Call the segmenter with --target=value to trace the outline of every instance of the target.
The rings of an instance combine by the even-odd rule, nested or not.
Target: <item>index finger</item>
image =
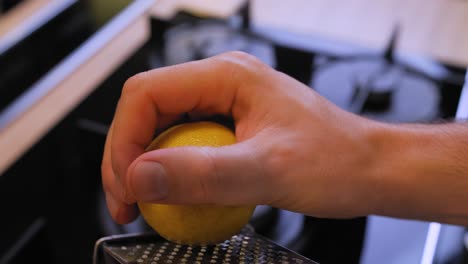
[[[142,154],[153,138],[155,130],[161,118],[166,115],[175,115],[187,112],[198,111],[215,114],[232,115],[235,120],[242,116],[248,105],[249,96],[239,96],[239,92],[243,85],[242,75],[246,67],[253,67],[257,70],[260,63],[248,55],[238,52],[219,56],[213,58],[154,70],[131,77],[125,85],[114,118],[114,132],[111,147],[112,164],[115,175],[120,178],[122,183],[126,186],[126,176],[128,167],[138,156]]]

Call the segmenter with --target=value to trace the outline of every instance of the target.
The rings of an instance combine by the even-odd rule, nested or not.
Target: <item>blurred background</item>
[[[390,122],[431,122],[454,118],[459,101],[468,62],[468,2],[461,0],[410,0],[406,1],[334,0],[158,0],[0,0],[0,209],[0,263],[29,263],[35,261],[50,263],[91,263],[94,244],[98,238],[110,235],[150,231],[140,219],[129,225],[119,226],[111,220],[104,202],[100,178],[100,165],[105,137],[124,81],[135,73],[151,69],[209,57],[226,51],[241,50],[254,55],[269,65],[297,79],[348,111],[374,119]],[[443,225],[439,236],[431,240],[430,223],[373,216],[347,220],[319,219],[259,205],[251,222],[257,232],[277,243],[321,263],[468,263],[468,239],[464,227]]]

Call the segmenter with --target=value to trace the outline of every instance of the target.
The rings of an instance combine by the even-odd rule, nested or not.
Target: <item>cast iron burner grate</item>
[[[393,122],[417,122],[432,121],[440,115],[439,110],[441,100],[438,88],[434,81],[421,74],[411,71],[406,67],[396,62],[394,54],[394,50],[398,35],[397,27],[383,56],[367,57],[357,57],[326,64],[317,69],[310,85],[319,93],[340,107],[348,111],[382,121]]]
[[[358,59],[351,61],[344,61],[328,64],[318,69],[310,85],[320,94],[345,110],[375,119],[390,122],[420,122],[431,121],[439,117],[440,94],[435,82],[421,75],[410,72],[400,66],[376,59]]]

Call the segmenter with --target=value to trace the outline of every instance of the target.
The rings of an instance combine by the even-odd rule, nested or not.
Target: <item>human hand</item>
[[[119,223],[127,223],[135,218],[138,212],[134,204],[138,201],[159,203],[236,205],[265,204],[314,216],[343,218],[369,214],[373,205],[371,172],[373,161],[373,149],[368,131],[377,123],[346,112],[335,106],[301,83],[265,65],[253,57],[239,52],[233,52],[207,59],[141,73],[129,79],[125,84],[106,142],[102,166],[103,184],[109,209],[113,218]],[[145,153],[145,149],[152,140],[156,129],[164,127],[180,118],[185,113],[200,115],[220,114],[234,118],[237,144],[218,148],[202,147],[189,147],[162,149]]]

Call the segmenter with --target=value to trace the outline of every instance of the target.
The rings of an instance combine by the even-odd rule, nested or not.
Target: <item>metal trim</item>
[[[33,85],[0,114],[0,132],[29,108],[51,91],[60,83],[98,52],[102,48],[114,38],[123,30],[135,20],[135,18],[141,15],[145,12],[154,4],[154,0],[137,0],[125,9],[100,30],[96,33],[80,47],[54,68],[45,76]]]
[[[60,1],[54,1],[42,8],[33,15],[19,25],[13,30],[9,32],[2,38],[0,38],[0,54],[5,52],[18,43],[58,15],[64,10],[73,4],[77,2],[77,0],[62,0]]]

